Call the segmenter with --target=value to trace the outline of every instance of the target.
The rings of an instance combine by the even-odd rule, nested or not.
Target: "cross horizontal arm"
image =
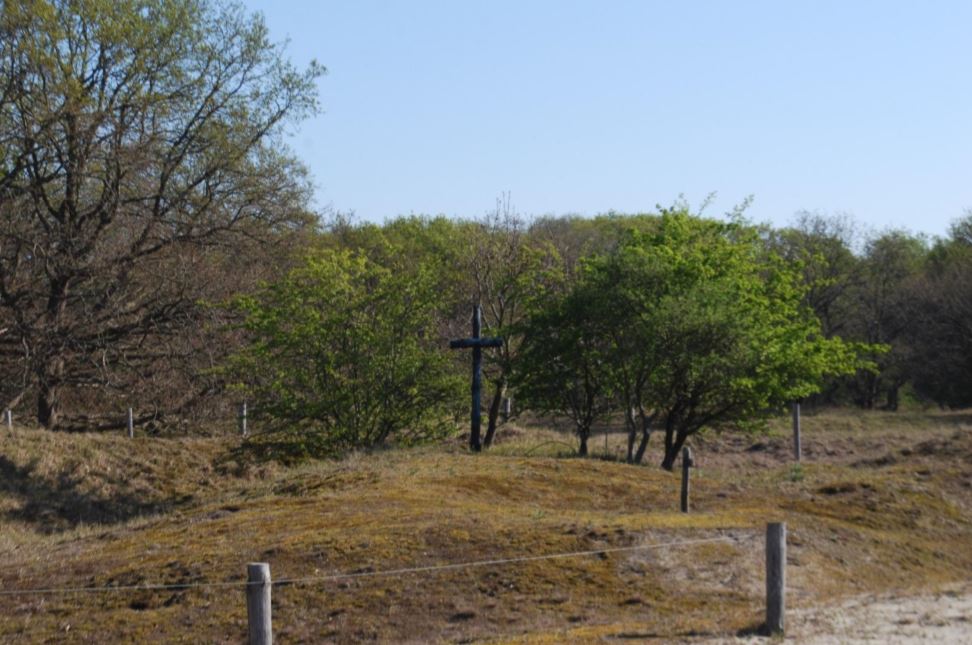
[[[497,338],[483,337],[481,338],[469,338],[454,340],[450,340],[449,347],[452,349],[456,349],[482,347],[501,347],[503,343],[503,338]]]

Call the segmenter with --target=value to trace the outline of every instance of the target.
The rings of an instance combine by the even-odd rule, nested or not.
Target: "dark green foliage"
[[[923,277],[915,282],[909,293],[911,321],[907,337],[912,348],[909,373],[919,394],[945,406],[962,407],[972,405],[972,234],[972,215],[967,215],[952,227],[950,239],[939,242],[932,251]]]

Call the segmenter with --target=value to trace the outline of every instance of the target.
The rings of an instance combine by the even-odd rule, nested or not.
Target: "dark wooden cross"
[[[481,307],[477,305],[473,307],[472,326],[472,336],[468,338],[451,340],[449,344],[451,349],[473,348],[472,369],[472,381],[471,392],[472,398],[471,421],[470,448],[476,452],[481,451],[480,429],[481,425],[481,381],[482,347],[501,347],[503,342],[502,338],[480,337],[481,327]]]

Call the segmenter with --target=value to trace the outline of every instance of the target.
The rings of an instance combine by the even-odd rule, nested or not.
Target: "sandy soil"
[[[934,643],[941,645],[972,643],[972,582],[962,587],[953,588],[940,593],[915,596],[862,596],[835,606],[788,610],[786,641],[814,645],[879,643],[898,644],[917,644]],[[736,643],[766,643],[766,638],[752,637],[730,641]]]

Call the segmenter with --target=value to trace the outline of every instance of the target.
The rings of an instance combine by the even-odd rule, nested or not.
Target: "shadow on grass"
[[[773,638],[782,640],[783,636],[783,633],[771,633],[768,628],[765,622],[753,624],[738,631],[736,635],[739,638],[745,638],[760,637]]]
[[[103,496],[85,492],[80,489],[83,477],[71,477],[63,474],[53,481],[37,474],[33,465],[19,466],[5,456],[0,455],[0,494],[8,494],[22,499],[22,505],[18,508],[4,512],[1,517],[33,524],[37,530],[47,533],[53,533],[73,528],[81,524],[107,524],[124,522],[137,517],[162,511],[181,501],[177,499],[163,503],[156,501],[147,502],[130,493],[120,493]]]
[[[621,640],[636,640],[640,641],[651,640],[657,640],[665,642],[670,642],[674,639],[682,639],[709,638],[716,637],[717,633],[702,631],[690,630],[685,632],[673,634],[669,633],[651,632],[621,632],[609,635],[607,638]]]
[[[957,425],[965,425],[972,426],[972,412],[963,412],[959,413],[953,413],[943,417],[944,418]]]
[[[282,422],[278,422],[262,432],[251,435],[217,461],[216,466],[224,468],[235,465],[240,468],[273,462],[286,466],[293,466],[310,460],[339,458],[357,450],[375,452],[389,448],[381,446],[360,446],[346,445],[328,438],[324,433],[310,431],[306,428]]]

